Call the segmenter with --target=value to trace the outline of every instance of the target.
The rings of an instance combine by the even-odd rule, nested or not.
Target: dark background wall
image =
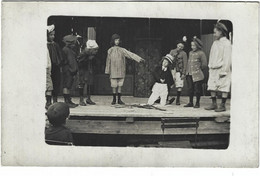
[[[146,48],[147,52],[145,57],[148,57],[154,59],[149,64],[158,64],[162,56],[167,54],[172,49],[176,48],[176,40],[181,39],[185,35],[188,39],[185,49],[188,55],[190,48],[190,42],[193,36],[202,37],[208,45],[211,45],[213,41],[212,36],[214,24],[218,21],[216,20],[208,20],[174,19],[146,18],[125,18],[103,17],[82,17],[60,16],[52,16],[48,18],[48,25],[55,24],[55,29],[56,33],[55,40],[62,48],[65,44],[62,41],[63,36],[70,34],[80,34],[83,38],[81,42],[85,43],[88,37],[87,34],[88,27],[94,27],[95,29],[96,40],[99,45],[99,51],[95,61],[95,67],[96,81],[95,88],[93,92],[95,94],[110,94],[110,88],[108,76],[104,74],[107,52],[110,46],[110,41],[112,34],[116,33],[121,36],[122,43],[122,47],[133,52],[137,52],[140,48],[136,48],[136,45],[144,47],[143,42],[151,41],[153,44]],[[137,77],[136,63],[128,59],[126,68],[127,76],[123,90],[127,95],[143,95],[138,93],[136,87],[139,83],[136,82]],[[231,21],[226,20],[221,20],[228,28],[232,32],[233,30]],[[78,84],[76,80],[72,94],[77,95],[76,85]],[[205,51],[208,56],[210,46],[207,46]],[[158,50],[156,53],[152,54],[151,50],[155,50],[154,45]],[[186,95],[186,85],[184,88],[183,95]],[[171,94],[175,94],[175,90],[173,90]],[[155,40],[160,43],[154,43]]]

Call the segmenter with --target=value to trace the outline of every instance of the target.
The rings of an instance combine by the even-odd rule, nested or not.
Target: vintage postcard
[[[79,2],[48,3],[48,2],[21,3],[2,2],[2,104],[2,164],[8,166],[74,166],[179,167],[259,167],[258,151],[259,147],[258,124],[258,74],[259,44],[258,3],[220,2]]]

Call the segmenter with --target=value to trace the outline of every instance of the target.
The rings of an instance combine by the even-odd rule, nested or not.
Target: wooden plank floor
[[[142,117],[180,117],[213,117],[211,118],[220,117],[230,117],[230,100],[227,100],[226,107],[227,111],[218,113],[214,111],[208,111],[203,109],[212,102],[211,101],[210,97],[201,97],[201,107],[197,109],[193,108],[186,108],[182,107],[188,102],[188,97],[181,97],[181,105],[179,106],[176,105],[175,102],[171,105],[167,105],[160,108],[166,109],[166,111],[161,111],[153,109],[145,109],[134,107],[130,108],[130,107],[119,108],[110,104],[112,100],[110,96],[92,96],[92,100],[98,104],[95,105],[79,106],[70,110],[72,116],[93,116],[98,118],[106,116],[107,117],[137,117],[135,118]],[[125,96],[122,100],[127,104],[146,104],[149,98],[140,98]],[[79,98],[74,97],[73,100],[75,103],[79,103]],[[217,101],[219,105],[222,100],[219,99]],[[160,104],[154,105],[160,107]],[[194,100],[195,103],[195,97]],[[62,101],[64,100],[59,100]]]
[[[108,121],[100,120],[68,120],[66,126],[70,128],[73,133],[78,133],[101,134],[116,134],[139,135],[162,135],[163,133],[161,127],[161,121],[136,121],[133,123],[128,123],[124,121],[112,121],[106,120]],[[230,123],[218,123],[214,121],[200,121],[199,123],[198,134],[229,134],[230,127]],[[177,135],[186,134],[195,134],[195,128],[170,128],[165,130],[164,135],[171,134]]]

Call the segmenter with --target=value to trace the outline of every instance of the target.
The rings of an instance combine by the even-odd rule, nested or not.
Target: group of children
[[[46,95],[47,100],[46,107],[48,109],[46,114],[52,126],[46,129],[45,134],[45,139],[49,142],[58,142],[62,144],[74,143],[70,130],[64,126],[69,115],[69,108],[78,106],[71,101],[70,90],[76,75],[79,76],[79,87],[80,100],[79,104],[86,107],[86,104],[95,104],[90,98],[90,88],[93,83],[93,67],[92,62],[98,51],[98,44],[93,40],[87,41],[86,46],[81,52],[76,50],[77,40],[77,36],[69,35],[63,38],[65,46],[61,51],[59,47],[54,41],[55,32],[53,24],[47,28],[48,43],[47,41],[48,50],[47,57],[48,61],[47,68]],[[170,90],[175,83],[177,91],[176,105],[180,105],[180,96],[184,83],[184,79],[186,79],[189,95],[189,103],[183,106],[198,108],[200,107],[200,97],[202,94],[202,85],[204,78],[204,69],[207,68],[207,61],[205,53],[202,50],[203,44],[199,38],[194,37],[191,42],[191,50],[188,57],[184,50],[185,40],[181,40],[177,41],[177,48],[170,51],[170,53],[163,57],[160,63],[153,72],[154,82],[152,89],[152,93],[148,101],[148,105],[153,105],[160,97],[160,104],[164,106],[168,103],[172,103],[174,98],[168,100]],[[231,58],[232,46],[230,40],[228,40],[228,31],[226,27],[223,23],[218,22],[214,28],[214,34],[215,40],[211,48],[208,67],[209,67],[209,72],[208,89],[211,93],[212,104],[204,109],[209,110],[214,110],[218,112],[226,111],[225,103],[231,87]],[[110,75],[110,79],[113,95],[112,104],[125,104],[121,99],[121,89],[124,83],[126,63],[125,58],[129,58],[141,63],[145,60],[120,46],[120,35],[114,34],[111,39],[111,47],[108,51],[107,56],[105,73]],[[65,103],[57,102],[57,96],[59,87],[60,75],[61,70],[63,74],[63,91]],[[217,92],[221,92],[222,96],[222,103],[217,107],[216,96]],[[85,103],[83,99],[84,88],[88,95]],[[51,97],[53,97],[54,104],[51,106]],[[196,102],[194,106],[193,99],[196,95]]]
[[[230,40],[228,40],[228,28],[222,23],[218,22],[214,27],[214,34],[215,40],[210,51],[209,62],[208,66],[205,53],[202,50],[203,42],[195,36],[191,42],[191,51],[189,52],[189,56],[187,59],[187,54],[183,51],[185,39],[177,41],[177,48],[173,50],[162,59],[161,66],[155,68],[153,75],[155,80],[152,90],[152,93],[147,104],[152,105],[159,96],[161,105],[165,105],[168,98],[168,93],[174,82],[177,90],[177,96],[176,105],[180,105],[180,97],[185,77],[186,79],[189,97],[189,103],[183,106],[188,107],[200,108],[200,98],[202,94],[202,85],[204,78],[205,69],[209,66],[209,72],[208,89],[211,93],[212,104],[204,110],[214,110],[217,112],[221,112],[226,111],[225,103],[231,88],[231,62],[232,46]],[[216,98],[217,91],[222,94],[222,103],[217,107]],[[193,102],[193,97],[196,96],[196,102],[194,106]]]
[[[78,88],[80,97],[79,106],[86,106],[87,103],[92,105],[96,104],[90,98],[91,87],[93,84],[93,61],[98,51],[99,47],[95,40],[88,40],[85,47],[80,50],[78,44],[78,36],[68,35],[63,38],[65,45],[61,51],[58,44],[54,42],[55,32],[55,25],[50,25],[47,30],[48,62],[47,72],[46,103],[46,109],[51,105],[51,97],[53,97],[53,103],[57,102],[57,95],[59,91],[60,77],[61,71],[63,75],[63,94],[65,102],[71,109],[79,105],[71,102],[70,91],[77,74],[79,82]],[[187,84],[189,96],[189,103],[183,107],[200,108],[200,98],[202,94],[202,85],[204,78],[204,69],[208,67],[206,56],[202,50],[203,44],[199,38],[194,37],[191,42],[191,50],[188,57],[184,49],[187,38],[184,36],[182,40],[178,40],[176,49],[171,50],[167,55],[162,58],[160,66],[155,68],[153,75],[155,82],[152,88],[152,93],[147,103],[151,105],[159,99],[161,105],[171,104],[176,98],[169,99],[169,92],[175,83],[177,91],[176,105],[180,105],[180,98],[185,78]],[[209,71],[208,90],[211,91],[212,101],[212,106],[204,108],[208,110],[225,111],[225,103],[227,96],[230,91],[231,73],[231,42],[227,39],[228,31],[224,24],[218,22],[214,28],[214,35],[216,39],[211,49],[209,61]],[[124,104],[121,98],[122,94],[121,90],[123,85],[126,72],[126,57],[137,62],[144,62],[144,59],[120,46],[121,42],[120,37],[117,33],[111,36],[111,48],[108,49],[106,62],[105,73],[109,74],[113,97],[111,104]],[[218,108],[216,104],[216,92],[222,92],[222,102]],[[84,89],[87,96],[86,102],[84,102]],[[194,95],[196,98],[196,104],[192,103]]]
[[[55,25],[50,25],[47,29],[47,43],[48,51],[47,56],[48,60],[47,69],[47,74],[46,97],[46,110],[52,103],[52,97],[53,99],[53,103],[57,102],[57,95],[60,90],[61,80],[61,72],[63,77],[63,83],[62,81],[64,101],[70,108],[74,108],[78,106],[78,104],[75,104],[71,99],[70,92],[76,76],[78,76],[78,89],[80,97],[79,105],[84,106],[88,104],[94,105],[95,103],[91,100],[90,96],[91,88],[93,84],[93,60],[98,51],[98,45],[95,40],[88,40],[85,47],[81,48],[78,40],[80,36],[71,35],[67,35],[63,37],[63,41],[65,45],[62,49],[59,46],[54,40],[55,36]],[[84,101],[83,93],[87,94],[86,103]]]

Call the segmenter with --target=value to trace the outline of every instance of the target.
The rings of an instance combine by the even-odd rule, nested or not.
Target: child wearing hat
[[[205,53],[201,50],[203,46],[202,42],[199,38],[195,37],[194,37],[191,43],[191,45],[192,51],[189,52],[189,56],[187,65],[186,76],[189,98],[189,103],[184,106],[185,107],[190,107],[199,108],[200,106],[200,98],[202,94],[202,85],[204,78],[203,70],[207,67],[207,61]],[[193,98],[194,94],[196,97],[196,103],[194,107],[193,103]]]
[[[106,64],[105,73],[110,75],[110,79],[113,95],[113,100],[111,104],[116,104],[116,91],[118,94],[118,104],[124,104],[124,103],[121,99],[121,89],[123,85],[126,72],[126,62],[125,58],[133,59],[134,60],[138,62],[144,61],[144,59],[133,53],[129,51],[124,48],[120,47],[120,36],[117,34],[113,34],[111,38],[111,45],[112,47],[108,50]]]
[[[172,75],[175,81],[175,85],[177,89],[177,94],[176,105],[180,105],[180,97],[182,89],[184,85],[184,80],[186,72],[187,60],[187,55],[185,51],[183,50],[185,45],[186,37],[185,35],[182,40],[177,40],[177,48],[170,51],[170,56],[171,54],[174,59],[175,67],[171,72],[172,72]]]
[[[173,63],[173,59],[174,59],[170,54],[166,54],[168,55],[164,56],[161,62],[161,65],[156,67],[153,73],[153,75],[155,82],[152,89],[152,93],[148,100],[148,104],[151,105],[153,105],[156,100],[160,97],[160,105],[165,106],[169,90],[170,90],[170,88],[174,83],[173,78],[171,72],[169,68],[169,65]]]
[[[221,112],[226,110],[225,104],[231,87],[231,66],[232,50],[232,46],[230,40],[228,40],[228,30],[226,26],[222,23],[221,22],[217,22],[217,23],[214,27],[214,34],[213,34],[216,40],[214,42],[212,46],[210,51],[209,62],[208,67],[209,65],[209,72],[208,89],[211,93],[212,104],[208,107],[204,108],[207,110],[214,110],[217,112]],[[222,101],[219,107],[217,106],[216,97],[216,93],[219,92],[222,94]]]
[[[45,130],[45,139],[47,143],[54,143],[62,145],[73,144],[73,138],[70,130],[65,126],[66,122],[66,120],[69,116],[70,112],[69,107],[66,103],[58,102],[56,103],[55,103],[49,107],[46,114],[49,122],[50,122],[51,125],[47,128]]]
[[[79,70],[79,84],[78,89],[79,87],[80,100],[79,105],[84,106],[86,106],[86,104],[95,105],[95,104],[91,99],[91,87],[93,84],[94,75],[93,71],[93,61],[97,53],[99,48],[98,45],[95,40],[89,40],[86,42],[86,46],[84,49],[80,54],[78,58]],[[84,90],[86,90],[87,98],[85,104],[84,100],[83,93],[84,95]]]
[[[70,108],[74,108],[79,106],[71,101],[70,90],[72,87],[74,80],[75,77],[78,71],[77,54],[75,50],[76,43],[77,41],[77,37],[72,35],[68,35],[63,38],[63,41],[65,44],[64,48],[62,50],[64,54],[64,58],[65,62],[63,68],[63,92],[65,103],[67,103]]]
[[[53,85],[53,87],[52,96],[47,96],[46,98],[49,105],[51,104],[51,98],[53,98],[53,103],[57,102],[57,97],[60,90],[61,80],[61,68],[64,61],[62,54],[62,52],[60,46],[54,41],[55,37],[55,26],[53,25],[49,25],[51,26],[47,26],[47,45],[51,62],[51,77]]]

